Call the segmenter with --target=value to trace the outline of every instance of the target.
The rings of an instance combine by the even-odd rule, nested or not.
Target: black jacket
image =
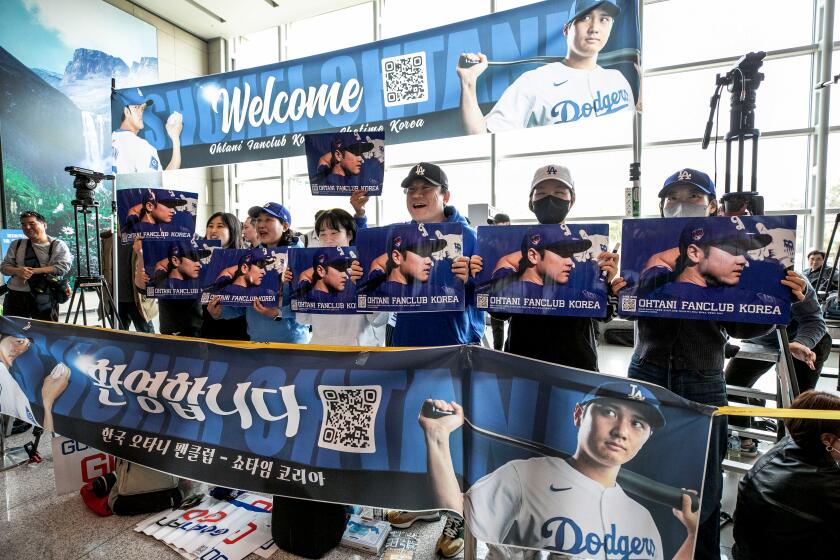
[[[824,450],[813,456],[798,446],[787,436],[759,460],[740,482],[734,519],[734,545],[732,550],[735,560],[786,558],[817,560],[840,557],[840,544],[837,539],[840,516],[840,469]]]

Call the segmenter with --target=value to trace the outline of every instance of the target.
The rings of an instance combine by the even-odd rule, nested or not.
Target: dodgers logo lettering
[[[554,517],[544,523],[541,530],[541,537],[546,538],[554,537],[554,545],[546,548],[567,554],[600,557],[603,552],[609,560],[629,560],[643,554],[647,558],[655,558],[656,546],[652,539],[645,537],[618,535],[615,523],[610,524],[610,531],[603,535],[593,532],[584,534],[582,530],[572,519],[565,517]]]
[[[615,90],[602,95],[600,91],[597,91],[591,101],[580,104],[570,99],[560,101],[551,110],[551,116],[555,119],[554,124],[574,122],[584,118],[605,116],[629,107],[629,94],[625,89]]]

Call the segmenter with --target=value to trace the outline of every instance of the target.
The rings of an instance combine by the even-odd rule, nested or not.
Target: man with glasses
[[[26,239],[15,241],[10,247],[0,265],[0,272],[11,277],[8,283],[9,290],[4,301],[4,315],[12,315],[52,321],[58,321],[58,304],[54,302],[48,290],[44,293],[35,293],[32,288],[45,280],[44,275],[62,277],[69,271],[73,258],[66,243],[47,235],[46,230],[46,219],[39,212],[29,210],[20,214],[20,223]]]

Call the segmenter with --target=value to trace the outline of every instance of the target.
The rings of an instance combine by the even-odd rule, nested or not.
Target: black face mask
[[[570,201],[553,196],[547,196],[539,200],[533,202],[533,210],[540,224],[558,224],[564,221],[569,211],[571,203]]]

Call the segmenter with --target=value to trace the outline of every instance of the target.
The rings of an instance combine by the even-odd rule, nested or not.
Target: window
[[[421,4],[414,0],[385,0],[382,22],[383,38],[387,38],[399,36],[485,15],[490,13],[490,0],[426,0]]]
[[[782,49],[795,45],[807,45],[812,43],[813,3],[782,0],[669,0],[661,2],[647,3],[643,7],[644,45],[643,63],[646,69],[733,56],[740,56],[750,51]]]
[[[366,3],[293,22],[288,27],[288,39],[286,43],[286,59],[291,60],[308,56],[337,50],[374,41],[373,3]]]
[[[242,69],[261,66],[276,63],[279,59],[279,42],[278,29],[274,27],[262,31],[242,36],[239,40],[235,55],[235,69],[239,70]]]

